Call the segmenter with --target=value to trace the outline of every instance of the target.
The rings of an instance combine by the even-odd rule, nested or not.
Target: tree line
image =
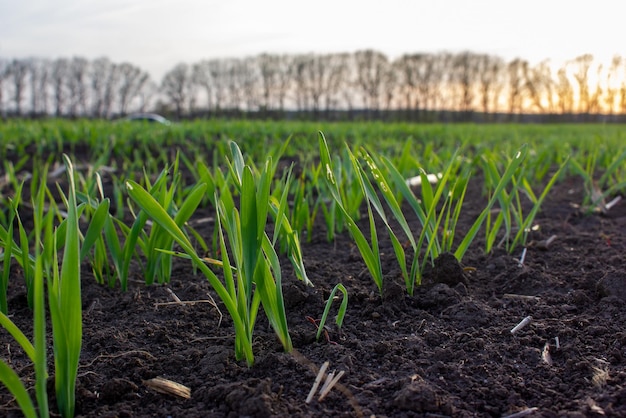
[[[421,121],[453,120],[519,120],[525,118],[549,117],[566,120],[623,120],[626,115],[626,58],[616,55],[610,63],[597,63],[591,54],[580,55],[555,68],[548,60],[535,64],[520,58],[508,61],[493,55],[470,52],[450,53],[446,52],[405,54],[394,60],[375,50],[363,50],[352,53],[304,54],[264,54],[243,58],[207,59],[191,64],[181,62],[165,73],[160,83],[156,83],[147,72],[130,63],[115,63],[106,58],[91,60],[79,57],[50,60],[41,58],[15,59],[0,59],[0,115],[24,117],[50,116],[63,117],[113,118],[136,112],[156,111],[176,118],[244,115],[265,117],[350,118],[390,118]]]

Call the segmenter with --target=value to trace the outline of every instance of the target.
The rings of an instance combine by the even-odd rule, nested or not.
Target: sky
[[[394,59],[405,53],[469,51],[497,55],[507,60],[522,58],[534,63],[547,59],[558,64],[586,53],[592,53],[597,61],[608,62],[615,53],[626,57],[626,44],[623,29],[626,3],[612,0],[581,1],[577,0],[378,0],[319,0],[313,1],[277,0],[0,0],[0,58],[50,58],[81,56],[90,59],[106,56],[114,62],[130,62],[148,72],[157,81],[180,61],[191,64],[210,58],[244,57],[264,53],[301,53],[352,52],[362,49],[375,49]]]

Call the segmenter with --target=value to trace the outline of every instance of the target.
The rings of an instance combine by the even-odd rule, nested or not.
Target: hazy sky
[[[590,52],[599,60],[607,61],[615,54],[626,56],[624,25],[626,3],[614,0],[581,1],[577,0],[379,0],[318,0],[314,1],[278,0],[0,0],[0,58],[81,56],[92,59],[105,55],[115,62],[128,61],[149,72],[157,81],[178,62],[194,63],[206,58],[241,57],[261,53],[352,52],[359,49],[371,48],[383,52],[393,59],[404,53],[470,50],[474,52],[495,54],[507,59],[522,57],[534,63],[549,58],[556,63]]]

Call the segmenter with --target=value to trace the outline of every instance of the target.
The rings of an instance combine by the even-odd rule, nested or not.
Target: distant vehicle
[[[172,122],[162,116],[154,113],[135,113],[137,114],[132,114],[126,117],[125,120],[130,121],[148,122],[153,123],[157,123],[170,126]]]

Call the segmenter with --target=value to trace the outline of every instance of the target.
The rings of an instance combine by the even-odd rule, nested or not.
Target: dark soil
[[[520,412],[520,416],[544,417],[567,416],[626,416],[626,204],[620,203],[606,215],[583,214],[574,205],[583,202],[582,182],[574,178],[557,184],[536,220],[541,229],[532,235],[523,266],[519,264],[521,248],[510,255],[500,248],[490,255],[483,254],[480,236],[460,266],[451,258],[441,259],[412,297],[407,295],[389,246],[383,248],[386,275],[383,295],[379,294],[348,234],[339,234],[335,242],[328,242],[321,222],[310,242],[302,244],[307,272],[315,287],[306,287],[296,279],[288,261],[283,261],[284,293],[295,352],[284,354],[261,312],[255,331],[255,365],[250,368],[234,357],[234,330],[222,306],[206,302],[213,293],[208,283],[184,260],[178,260],[168,286],[144,286],[139,268],[127,293],[96,284],[88,265],[83,265],[84,339],[77,386],[77,416],[90,417],[242,417],[298,416],[431,417],[504,416]],[[348,313],[340,331],[331,323],[321,341],[315,341],[316,326],[306,318],[319,319],[330,291],[341,282],[349,292]],[[304,403],[320,366],[328,360],[330,369],[346,373],[325,399]],[[21,350],[5,332],[0,332],[1,354],[32,388],[34,373]],[[29,331],[32,322],[21,280],[14,280],[9,288],[11,317],[21,327]],[[191,398],[184,399],[154,391],[146,381],[159,376],[191,388]],[[460,229],[467,228],[485,203],[479,189],[469,192]],[[19,416],[19,410],[5,388],[0,388],[0,416]],[[532,322],[512,335],[510,330],[528,315]],[[558,237],[547,249],[540,242],[553,235]],[[175,304],[173,294],[183,301],[198,303]],[[211,223],[201,233],[211,235]]]

